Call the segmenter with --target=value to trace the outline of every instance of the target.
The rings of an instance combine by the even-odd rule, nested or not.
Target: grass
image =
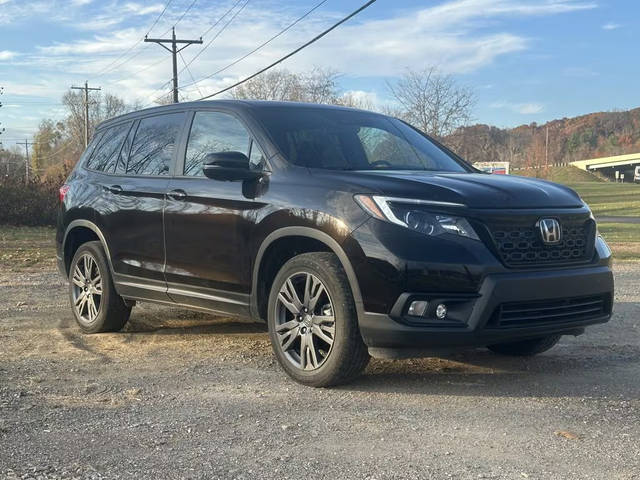
[[[640,262],[640,224],[604,223],[600,223],[598,227],[600,233],[605,239],[609,245],[613,253],[614,259],[621,261],[629,261]]]
[[[14,271],[32,271],[36,269],[46,269],[55,268],[56,262],[55,243],[55,230],[50,227],[24,227],[0,226],[0,269]]]
[[[538,177],[566,185],[576,190],[592,209],[595,216],[640,216],[640,184],[607,182],[600,177],[572,166],[552,167],[543,171],[527,170],[513,172],[518,175]]]
[[[571,188],[575,189],[590,207],[593,211],[595,216],[640,216],[640,184],[604,182],[602,183],[580,183],[568,184]]]
[[[535,169],[513,171],[513,173],[517,175],[543,178],[555,182],[564,184],[581,183],[589,182],[592,183],[605,183],[603,178],[586,171],[573,166],[564,166],[560,167],[552,167],[542,170],[533,170]]]

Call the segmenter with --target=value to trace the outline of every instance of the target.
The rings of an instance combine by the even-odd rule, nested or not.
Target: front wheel
[[[368,350],[360,335],[354,301],[346,275],[337,257],[331,253],[319,252],[299,255],[286,262],[275,278],[271,288],[268,310],[268,325],[271,342],[276,356],[283,369],[296,381],[309,386],[324,387],[347,382],[361,373],[369,361]]]
[[[544,337],[514,342],[497,344],[488,346],[487,348],[495,353],[512,356],[532,356],[547,351],[557,344],[561,337],[561,335],[552,335]]]

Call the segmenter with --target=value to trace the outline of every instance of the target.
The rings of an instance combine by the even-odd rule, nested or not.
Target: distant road
[[[602,216],[595,219],[600,223],[623,223],[640,224],[640,217],[622,216]]]

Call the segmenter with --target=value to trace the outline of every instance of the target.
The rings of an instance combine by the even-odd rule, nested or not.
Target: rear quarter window
[[[117,160],[124,140],[131,126],[131,122],[119,125],[107,129],[104,133],[87,164],[87,168],[98,171],[110,173],[114,171]]]

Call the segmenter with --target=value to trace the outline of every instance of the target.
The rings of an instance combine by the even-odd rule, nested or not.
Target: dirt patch
[[[264,325],[143,304],[134,308],[130,323],[119,334],[84,335],[74,326],[64,283],[49,263],[43,262],[13,271],[0,270],[0,478],[210,478],[264,479],[309,478],[388,479],[439,478],[638,479],[640,463],[640,269],[636,264],[616,265],[617,286],[615,316],[609,324],[593,327],[584,336],[564,338],[556,348],[534,359],[500,357],[481,349],[440,358],[399,361],[372,361],[365,374],[353,384],[333,389],[311,389],[294,384],[285,376],[273,358]]]

